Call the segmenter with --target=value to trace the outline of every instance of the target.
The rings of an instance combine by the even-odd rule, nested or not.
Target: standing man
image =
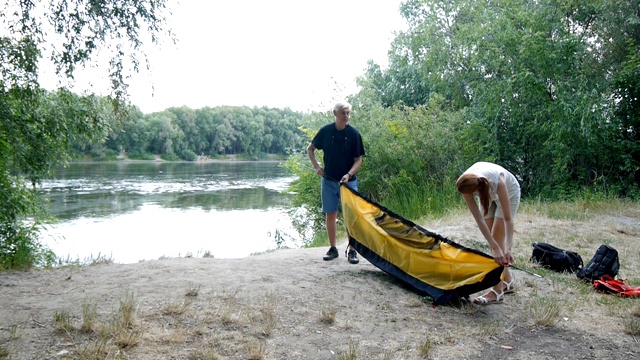
[[[362,158],[365,154],[364,146],[359,131],[349,124],[351,105],[345,102],[337,102],[333,108],[333,114],[335,118],[335,122],[322,127],[315,136],[307,149],[308,155],[317,175],[321,177],[321,188],[322,210],[326,215],[326,226],[331,248],[323,258],[327,261],[338,258],[338,251],[336,245],[337,226],[336,222],[340,197],[340,184],[345,183],[352,189],[357,190],[357,179],[356,174],[362,163]],[[356,251],[349,244],[347,258],[352,265],[359,262]],[[315,154],[316,149],[323,151],[323,167],[317,162]]]

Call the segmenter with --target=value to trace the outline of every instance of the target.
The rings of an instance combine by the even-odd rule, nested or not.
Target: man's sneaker
[[[327,261],[332,260],[338,257],[339,256],[337,248],[332,246],[323,258],[323,260]]]
[[[359,259],[358,259],[356,251],[352,249],[348,251],[348,260],[351,264],[355,264],[359,263]]]

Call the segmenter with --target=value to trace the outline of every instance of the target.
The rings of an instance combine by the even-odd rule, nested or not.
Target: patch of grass
[[[159,338],[162,343],[177,344],[184,344],[188,336],[188,334],[186,330],[182,328],[175,328],[168,331],[164,330]]]
[[[334,324],[336,319],[337,310],[334,308],[330,308],[330,309],[322,307],[320,315],[319,320],[322,323],[330,325]]]
[[[132,291],[127,291],[124,296],[124,297],[119,300],[119,313],[122,325],[126,328],[132,328],[136,323],[136,314],[137,306],[135,296]]]
[[[204,258],[214,258],[214,257],[213,253],[209,250],[208,250],[204,251],[204,252],[202,256]]]
[[[226,327],[232,327],[236,325],[236,324],[240,324],[240,321],[239,314],[233,313],[231,308],[228,308],[227,310],[223,312],[220,318],[222,324]]]
[[[273,302],[268,302],[261,310],[261,333],[265,336],[270,336],[276,328],[278,321],[278,317]]]
[[[583,221],[588,219],[590,215],[586,209],[588,208],[583,202],[577,201],[548,202],[544,201],[527,201],[525,204],[523,201],[523,208],[526,208],[526,211],[540,214],[544,214],[551,219]]]
[[[435,342],[428,338],[418,346],[419,354],[424,358],[430,358],[432,355],[433,350],[435,346]]]
[[[201,287],[200,285],[196,285],[192,283],[190,283],[189,286],[186,291],[185,296],[190,297],[194,297],[198,296]]]
[[[91,342],[82,344],[77,348],[76,353],[78,360],[94,360],[107,359],[109,352],[109,348],[106,339],[102,338]]]
[[[54,315],[53,317],[56,329],[59,331],[70,332],[74,330],[73,320],[72,316],[69,311],[65,310],[54,311]]]
[[[85,258],[84,263],[86,265],[92,266],[95,265],[108,264],[112,264],[114,263],[113,259],[111,255],[109,256],[103,255],[99,253],[95,258],[92,256],[88,258]]]
[[[640,335],[640,318],[636,317],[631,317],[629,318],[624,318],[623,321],[624,332],[629,335],[636,336]]]
[[[83,303],[82,306],[82,322],[80,327],[80,331],[87,333],[94,332],[97,319],[97,304]]]
[[[166,303],[163,307],[162,313],[165,315],[178,316],[184,314],[188,309],[191,304],[190,300],[177,300],[170,302]]]
[[[640,305],[634,303],[629,312],[629,317],[624,317],[622,323],[624,328],[624,332],[630,335],[635,336],[640,335]],[[633,298],[630,300],[638,300]],[[629,299],[624,299],[627,300]]]
[[[122,349],[131,348],[139,344],[141,336],[142,335],[140,331],[135,329],[122,329],[122,331],[118,331],[114,334],[113,341],[118,347]]]
[[[56,262],[58,267],[72,267],[91,266],[105,264],[113,264],[114,262],[112,257],[99,253],[95,257],[92,255],[81,260],[80,258],[73,259],[68,256],[65,258],[58,257]]]
[[[206,349],[199,349],[197,350],[193,353],[188,356],[188,360],[218,360],[222,358],[213,350],[208,348],[204,348]]]
[[[474,329],[474,333],[478,335],[482,338],[485,338],[499,334],[504,331],[503,325],[501,321],[495,320],[483,320],[485,321],[480,321],[479,325]],[[502,305],[497,305],[500,306]]]
[[[348,346],[347,350],[339,353],[338,358],[340,360],[356,360],[357,356],[358,344],[352,340],[350,340]]]
[[[11,325],[8,327],[10,338],[11,340],[15,340],[20,338],[22,335],[22,328],[19,326],[21,325],[13,324],[15,325]]]
[[[461,301],[457,308],[461,314],[466,315],[471,315],[475,314],[479,311],[479,307],[473,304],[472,304],[471,300],[467,301]]]
[[[553,326],[559,321],[560,317],[560,307],[559,302],[555,299],[547,297],[538,297],[533,300],[530,304],[530,310],[532,317],[533,322],[538,325],[547,326]]]
[[[266,343],[263,341],[258,340],[256,341],[250,342],[247,346],[247,359],[250,360],[262,360],[266,354]]]
[[[0,359],[8,358],[9,356],[9,351],[4,348],[0,346]]]

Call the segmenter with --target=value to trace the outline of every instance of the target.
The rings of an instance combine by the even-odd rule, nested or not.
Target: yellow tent
[[[493,286],[499,283],[503,267],[496,263],[491,256],[479,251],[463,246],[425,229],[377,204],[346,185],[341,185],[341,200],[344,219],[349,237],[349,243],[365,258],[374,265],[431,297],[434,305],[450,303],[467,297],[471,294]]]

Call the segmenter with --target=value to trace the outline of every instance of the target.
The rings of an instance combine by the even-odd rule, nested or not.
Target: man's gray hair
[[[333,107],[333,112],[338,111],[345,108],[351,110],[351,104],[350,104],[347,102],[337,102]]]

